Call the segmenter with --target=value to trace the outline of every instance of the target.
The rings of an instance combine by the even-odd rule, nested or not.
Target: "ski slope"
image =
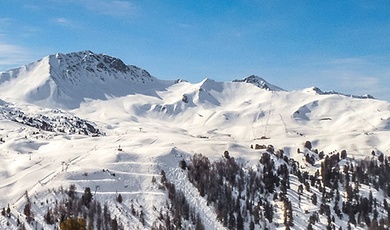
[[[136,67],[124,65],[116,59],[86,51],[79,53],[51,55],[29,65],[0,74],[0,109],[3,115],[10,106],[15,107],[32,117],[41,114],[54,117],[59,107],[63,112],[62,116],[77,116],[96,125],[105,135],[96,136],[45,131],[16,122],[8,116],[0,116],[0,176],[0,208],[10,204],[15,217],[23,211],[25,191],[37,200],[56,199],[44,193],[51,189],[75,184],[80,194],[87,186],[93,190],[95,198],[106,201],[114,210],[114,214],[129,221],[125,222],[125,229],[135,229],[143,225],[128,214],[131,204],[147,213],[146,225],[149,229],[155,221],[149,217],[158,215],[158,207],[163,206],[167,195],[152,180],[153,176],[159,180],[161,169],[166,172],[169,179],[183,191],[201,216],[208,229],[223,229],[222,225],[216,221],[215,214],[186,179],[186,173],[177,167],[180,160],[189,160],[194,153],[201,153],[211,159],[219,159],[227,149],[233,157],[249,164],[257,164],[260,154],[249,146],[256,144],[273,145],[291,157],[301,158],[296,152],[308,140],[313,143],[313,147],[328,153],[345,149],[355,158],[365,158],[373,151],[388,154],[390,150],[390,102],[371,99],[356,98],[338,94],[326,94],[310,89],[288,92],[268,83],[268,90],[259,87],[259,81],[216,82],[208,78],[197,84],[183,81],[163,81],[151,76],[145,71]],[[118,206],[114,198],[120,193],[124,198],[124,203]],[[305,228],[304,221],[297,216],[295,221]],[[0,216],[1,229],[5,227],[6,220]],[[314,208],[308,202],[303,209]],[[43,221],[39,219],[40,226],[47,227]],[[293,183],[292,190],[299,185]],[[39,204],[34,209],[39,210]]]

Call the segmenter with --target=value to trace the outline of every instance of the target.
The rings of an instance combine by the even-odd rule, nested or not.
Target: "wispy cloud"
[[[76,29],[74,28],[79,28],[81,27],[79,23],[78,23],[73,20],[67,18],[61,17],[57,17],[59,18],[53,18],[52,17],[51,22],[61,26]]]
[[[23,5],[23,8],[36,11],[37,10],[41,9],[40,8],[38,5],[30,2],[31,3],[27,3]]]
[[[378,93],[378,91],[381,87],[381,83],[379,78],[373,76],[359,75],[359,73],[349,72],[344,72],[339,74],[339,82],[342,87],[351,91],[358,91],[362,94],[367,93],[371,94]]]
[[[31,52],[27,49],[21,46],[15,45],[0,41],[0,71],[8,69],[12,67],[17,67],[17,65],[27,64],[25,63],[29,61],[30,61],[31,56]]]
[[[358,95],[369,94],[375,97],[375,98],[382,99],[390,101],[390,98],[388,94],[388,90],[390,86],[387,82],[380,77],[359,75],[353,72],[350,76],[346,75],[339,78],[339,82],[341,89],[346,90],[343,92]]]
[[[11,25],[13,20],[12,18],[0,18],[0,31],[5,29]]]
[[[12,38],[19,37],[28,37],[33,34],[40,31],[40,28],[35,26],[29,25],[24,24],[17,21],[16,19],[12,18],[0,18],[0,33],[1,33],[6,37],[14,37]]]
[[[10,33],[10,29],[15,25],[15,20],[11,18],[0,18],[0,71],[6,70],[13,67],[17,67],[19,65],[26,64],[30,60],[31,54],[27,49],[19,45],[8,42],[12,36]],[[22,35],[18,34],[19,38]],[[16,28],[20,29],[19,27]]]
[[[388,100],[390,99],[387,94],[390,84],[384,80],[389,78],[390,68],[386,63],[385,58],[373,56],[365,56],[361,57],[356,57],[336,58],[326,61],[321,68],[323,69],[319,75],[326,82],[325,85],[330,88],[344,93],[359,94],[369,94],[379,98]]]
[[[53,21],[54,22],[60,25],[66,26],[70,26],[72,23],[72,21],[68,19],[64,18],[54,18]]]
[[[329,61],[330,64],[339,65],[356,65],[367,64],[367,62],[366,58],[358,57],[349,57],[345,58],[336,58]]]
[[[132,3],[128,1],[120,1],[118,0],[114,1],[100,0],[82,0],[81,3],[83,3],[88,10],[95,12],[99,14],[117,17],[133,15],[135,9],[135,5]]]

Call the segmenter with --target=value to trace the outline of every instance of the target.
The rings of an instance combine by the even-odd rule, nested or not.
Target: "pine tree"
[[[244,221],[240,211],[238,211],[237,220],[237,228],[235,229],[244,229]]]
[[[24,215],[26,216],[28,224],[29,223],[30,223],[32,219],[31,207],[30,203],[27,203],[24,207]]]
[[[112,220],[111,225],[111,229],[114,230],[118,230],[118,223],[116,217],[113,219]]]
[[[196,220],[195,229],[196,230],[204,230],[205,228],[199,215],[198,213]]]
[[[90,204],[92,200],[92,196],[91,189],[88,187],[86,187],[84,191],[84,194],[82,195],[82,199],[85,206],[89,207],[89,203]]]
[[[179,162],[179,167],[184,170],[187,169],[187,164],[185,160],[184,159]]]
[[[69,187],[68,192],[68,196],[72,199],[74,199],[76,187],[74,184],[71,184]]]
[[[116,200],[117,200],[117,202],[121,204],[123,200],[122,195],[119,193]]]
[[[97,230],[101,230],[103,226],[102,210],[100,203],[101,202],[97,202],[96,206],[97,220],[96,219]]]
[[[230,229],[234,229],[236,225],[236,222],[235,217],[233,211],[231,211],[229,215],[228,228]]]
[[[317,205],[317,196],[314,192],[312,196],[311,195],[311,200],[314,205]]]
[[[259,217],[260,213],[260,209],[258,205],[256,205],[254,209],[253,218],[254,216],[254,222],[255,224],[259,224],[260,220],[260,215]]]
[[[254,230],[255,228],[255,222],[254,224],[253,220],[251,220],[249,227],[250,230]]]
[[[143,211],[141,209],[140,214],[140,221],[144,226],[145,224],[145,216]]]
[[[341,159],[346,159],[347,158],[347,154],[346,150],[342,150],[341,153]]]
[[[354,213],[351,207],[348,213],[349,218],[349,222],[348,223],[355,225],[356,225],[356,221]]]
[[[108,229],[108,227],[110,223],[110,215],[109,211],[108,206],[107,204],[104,204],[103,211],[103,215],[104,229]]]
[[[165,185],[167,181],[166,174],[164,170],[162,170],[161,173],[161,181],[160,179],[161,184]]]
[[[306,141],[304,145],[304,147],[310,150],[312,149],[312,143],[310,141]]]
[[[264,216],[271,224],[273,221],[273,206],[266,201],[264,208]]]
[[[378,157],[378,159],[382,164],[384,160],[384,156],[382,152]]]
[[[54,220],[52,216],[51,210],[48,208],[47,212],[44,217],[45,220],[47,224],[51,225],[54,224]]]
[[[10,215],[11,212],[10,207],[8,203],[7,212],[7,216],[9,219]]]

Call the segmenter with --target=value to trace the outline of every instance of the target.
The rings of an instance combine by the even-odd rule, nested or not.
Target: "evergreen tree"
[[[312,196],[311,195],[311,200],[314,205],[317,205],[317,196],[314,192]]]
[[[236,225],[236,221],[233,211],[231,211],[229,215],[228,228],[231,229],[235,229]]]
[[[48,209],[44,217],[46,223],[50,225],[54,224],[54,217],[53,219],[51,211],[48,207]]]
[[[82,199],[85,206],[89,207],[89,203],[90,204],[92,200],[92,196],[91,189],[88,187],[86,187],[84,191],[84,194],[82,195]]]
[[[10,214],[11,212],[9,204],[8,203],[7,212],[7,217],[10,217]]]
[[[96,206],[97,218],[96,222],[97,228],[97,230],[101,230],[103,226],[102,210],[102,208],[100,204],[100,202],[97,202]]]
[[[258,205],[254,208],[254,213],[253,215],[254,219],[254,223],[257,224],[259,224],[260,220],[260,209]]]
[[[250,230],[254,230],[255,228],[255,222],[254,224],[253,220],[251,220],[249,227]]]
[[[32,216],[31,207],[30,203],[27,203],[24,207],[24,212],[23,212],[27,219],[27,222],[30,223],[32,219]]]
[[[117,202],[121,204],[123,200],[122,195],[119,193],[116,200],[117,200]]]
[[[167,181],[166,174],[164,170],[162,170],[161,173],[161,181],[160,179],[161,184],[165,185],[166,181]]]
[[[111,220],[109,211],[108,206],[107,204],[104,204],[103,211],[103,217],[104,229],[108,229]]]
[[[179,162],[179,167],[184,170],[187,169],[187,164],[185,160],[184,159]]]
[[[199,215],[199,213],[196,218],[195,230],[204,230],[205,228]]]
[[[118,230],[118,223],[116,217],[113,219],[112,220],[111,225],[111,229],[114,230]]]
[[[341,159],[346,159],[347,158],[347,154],[346,150],[342,150],[341,153]]]
[[[312,143],[310,141],[306,141],[304,145],[304,147],[310,150],[312,149]]]
[[[244,229],[244,221],[240,211],[238,211],[237,220],[237,228],[235,229]]]
[[[264,216],[271,224],[273,221],[273,206],[266,201],[264,208]]]
[[[75,195],[76,187],[74,184],[71,184],[69,187],[68,192],[68,196],[72,199],[73,199]]]

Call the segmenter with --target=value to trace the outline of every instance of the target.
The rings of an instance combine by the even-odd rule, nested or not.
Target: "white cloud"
[[[350,57],[346,58],[337,58],[329,61],[330,64],[341,65],[356,65],[367,64],[367,60],[365,58],[357,57]]]
[[[121,16],[126,16],[131,15],[134,13],[135,7],[131,2],[127,1],[123,1],[115,0],[117,1],[99,0],[82,0],[84,1],[80,1],[85,5],[86,8],[99,14],[112,16],[116,17]]]
[[[384,56],[367,55],[363,56],[356,56],[344,57],[326,58],[320,57],[312,58],[311,61],[300,67],[301,69],[294,74],[294,79],[301,79],[298,83],[294,82],[290,83],[297,88],[302,87],[302,83],[306,84],[305,87],[316,86],[325,91],[332,90],[347,94],[352,94],[356,95],[369,94],[379,99],[384,99],[390,101],[390,97],[388,93],[390,86],[390,68],[388,65],[388,57]]]
[[[14,19],[8,18],[0,18],[0,31],[3,30],[4,30],[10,26],[13,20]]]
[[[81,26],[79,24],[72,20],[67,18],[61,17],[57,17],[59,18],[55,18],[51,19],[52,22],[58,25],[66,27],[75,29],[76,28],[80,28]]]
[[[31,3],[27,3],[23,5],[23,8],[36,11],[40,9],[41,8],[37,5],[30,2]]]
[[[28,38],[33,34],[40,30],[39,28],[20,24],[16,19],[10,18],[0,18],[0,71],[9,70],[7,69],[18,67],[22,65],[27,64],[34,60],[35,54],[32,50],[21,45],[16,42]]]
[[[31,61],[31,52],[27,49],[21,46],[15,45],[0,41],[0,71],[6,70],[10,68],[17,67],[20,65],[26,64],[27,62]]]
[[[54,18],[53,21],[56,22],[56,23],[64,26],[68,26],[72,24],[71,20],[64,18]]]
[[[380,80],[379,78],[375,77],[360,75],[357,73],[347,73],[343,72],[345,73],[340,73],[340,84],[343,88],[348,89],[351,91],[358,92],[361,94],[367,93],[372,94],[378,93],[378,91],[381,87]]]
[[[14,37],[12,38],[19,37],[17,38],[23,37],[25,38],[30,36],[35,33],[39,32],[42,28],[38,27],[21,23],[16,19],[12,18],[0,18],[0,32],[3,36],[3,37],[7,38]]]
[[[365,94],[369,94],[382,99],[389,99],[385,93],[388,89],[389,85],[385,82],[388,77],[385,73],[386,66],[384,67],[368,60],[356,58],[345,59],[333,60],[330,64],[325,66],[326,69],[320,72],[319,77],[323,79],[323,83],[330,89],[342,92],[342,93],[360,95]]]

